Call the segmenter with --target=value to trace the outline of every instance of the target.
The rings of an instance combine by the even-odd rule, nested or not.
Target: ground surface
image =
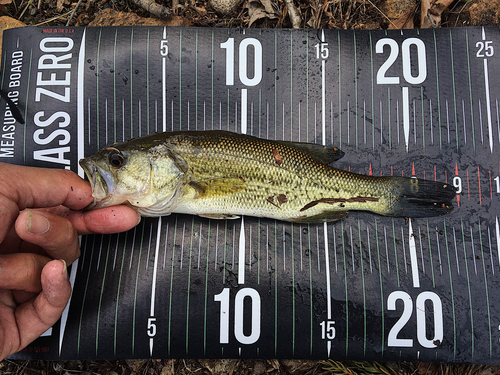
[[[426,4],[431,7],[431,23],[440,18],[441,27],[451,27],[485,25],[498,25],[500,16],[500,0],[486,0],[454,1],[438,0],[441,4],[446,3],[446,7],[433,7],[429,0],[352,0],[296,0],[291,5],[290,0],[246,0],[241,3],[237,0],[182,0],[157,0],[157,3],[172,11],[175,16],[164,20],[154,19],[147,10],[152,7],[143,0],[142,7],[129,0],[83,0],[78,3],[73,0],[0,0],[0,16],[9,16],[0,20],[0,30],[25,24],[31,25],[76,26],[135,25],[177,25],[211,27],[301,27],[353,29],[376,29],[404,27],[417,27],[421,25],[420,8]],[[326,362],[290,360],[169,360],[81,361],[52,362],[48,361],[0,361],[0,374],[142,374],[146,375],[189,374],[358,374],[428,374],[500,375],[500,367],[484,366],[423,364],[410,363]],[[228,14],[218,14],[213,8],[222,5],[234,10]],[[290,14],[295,12],[296,17],[291,19]]]

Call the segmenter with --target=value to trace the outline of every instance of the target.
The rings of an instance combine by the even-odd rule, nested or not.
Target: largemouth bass
[[[314,223],[335,221],[344,218],[349,210],[369,211],[380,215],[396,217],[429,217],[450,213],[453,209],[452,199],[457,195],[454,187],[444,183],[413,178],[395,177],[380,177],[361,175],[333,168],[328,164],[342,157],[343,153],[335,148],[312,144],[268,140],[224,131],[158,133],[107,147],[96,154],[80,161],[92,185],[95,208],[128,203],[144,216],[160,216],[176,213],[192,214],[215,219],[227,219],[247,215],[300,223]]]

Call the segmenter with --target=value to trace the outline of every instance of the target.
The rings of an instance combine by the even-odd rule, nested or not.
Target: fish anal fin
[[[328,222],[332,222],[344,219],[347,215],[346,211],[333,212],[331,211],[324,211],[316,215],[310,216],[304,215],[292,218],[288,221],[295,223],[306,224],[315,224]]]
[[[233,219],[238,219],[240,216],[229,214],[211,214],[208,213],[204,214],[198,214],[198,216],[210,219],[220,220]]]

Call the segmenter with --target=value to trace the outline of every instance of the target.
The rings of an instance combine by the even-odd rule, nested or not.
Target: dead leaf
[[[199,17],[205,17],[207,15],[207,11],[206,8],[202,7],[198,7],[194,5],[190,7],[197,12]]]
[[[57,0],[56,7],[56,8],[59,13],[63,11],[64,9],[64,5],[69,4],[69,0]]]
[[[421,5],[421,28],[433,28],[440,27],[441,21],[441,15],[448,7],[454,0],[422,0]]]
[[[390,23],[389,28],[390,29],[412,29],[414,28],[414,24],[413,20],[415,12],[416,7],[412,7],[402,14],[395,20]]]
[[[270,0],[261,0],[261,2],[263,5],[266,12],[271,15],[274,15],[274,10],[273,8]]]
[[[251,0],[247,2],[247,7],[250,17],[248,27],[251,27],[253,23],[260,19],[265,19],[263,18],[272,19],[277,19],[278,15],[273,8],[270,0]]]
[[[3,35],[3,33],[5,30],[18,27],[23,27],[27,25],[23,23],[22,22],[10,17],[6,16],[2,16],[1,18],[0,16],[0,58],[1,56]]]
[[[7,5],[13,2],[11,1],[13,0],[0,0],[0,5]]]

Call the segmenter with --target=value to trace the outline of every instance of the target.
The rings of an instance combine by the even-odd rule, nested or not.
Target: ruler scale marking
[[[482,261],[483,269],[484,283],[486,298],[487,313],[488,317],[489,335],[489,357],[492,358],[493,345],[492,334],[493,328],[491,324],[490,304],[488,286],[488,282],[484,256],[483,244],[481,228],[481,222],[479,218],[478,223],[479,243],[480,247],[481,255],[480,257]]]
[[[493,275],[495,275],[495,269],[494,262],[493,249],[491,239],[491,235],[490,228],[489,226],[487,227],[488,231],[488,241],[490,252],[491,270]]]
[[[401,219],[377,218],[372,225],[365,213],[354,213],[338,224],[296,225],[249,218],[210,228],[210,221],[177,215],[154,223],[150,218],[126,234],[85,238],[81,260],[75,264],[76,290],[83,290],[87,265],[96,273],[96,279],[87,279],[88,288],[100,287],[99,331],[85,338],[88,321],[84,316],[72,346],[72,331],[65,328],[58,339],[59,353],[85,352],[89,341],[97,358],[106,352],[105,331],[112,330],[109,352],[144,356],[161,355],[162,351],[178,358],[202,352],[203,356],[325,356],[341,359],[356,359],[356,353],[372,360],[398,358],[442,361],[444,356],[453,361],[495,361],[493,312],[498,304],[488,297],[499,273],[494,270],[500,262],[500,234],[498,218],[491,215],[498,207],[495,190],[497,179],[496,135],[500,136],[500,119],[494,73],[497,56],[479,57],[477,41],[486,49],[487,38],[469,30],[422,31],[416,35],[372,32],[288,31],[285,39],[279,30],[267,31],[172,30],[162,27],[155,37],[154,29],[122,33],[115,30],[85,31],[88,41],[102,33],[101,46],[86,45],[94,55],[78,57],[88,69],[88,58],[99,68],[99,99],[89,94],[96,89],[86,83],[84,99],[78,102],[78,114],[89,142],[77,140],[79,156],[94,153],[96,141],[103,143],[161,130],[220,128],[282,140],[314,142],[343,147],[347,157],[337,167],[364,174],[367,159],[371,159],[370,169],[384,171],[373,144],[380,131],[381,152],[390,151],[391,174],[408,176],[408,160],[428,174],[433,165],[435,180],[448,180],[464,190],[443,228],[439,219],[410,219],[407,232]],[[385,336],[394,324],[388,321],[387,304],[394,289],[411,295],[413,307],[421,293],[434,293],[440,301],[452,301],[442,312],[449,346],[430,350],[393,347]],[[274,44],[276,54],[262,57],[263,80],[253,88],[244,84],[235,58],[234,86],[222,86],[228,51],[218,46],[233,37],[235,56],[242,56],[242,41],[251,38],[265,49]],[[401,72],[402,43],[412,38],[424,41],[427,61],[435,61],[435,70],[429,65],[425,85],[411,84]],[[249,288],[259,297],[245,296],[245,329],[242,337],[249,337],[254,298],[260,300],[261,337],[249,346],[234,337],[235,297]],[[229,293],[229,344],[219,344],[219,326],[209,324],[219,313],[220,302],[213,300],[237,277],[239,287]],[[390,87],[378,81],[377,73],[390,54],[387,44],[383,54],[375,54],[372,50],[382,37],[396,41],[399,56],[385,73],[385,78],[400,77],[401,85]],[[373,303],[371,294],[373,267],[377,268],[381,300]],[[91,309],[95,299],[88,293],[72,297],[86,310]],[[472,335],[458,336],[458,323],[467,313]],[[255,51],[252,44],[247,50],[248,80],[254,73]],[[142,316],[140,302],[145,297],[148,316],[155,318],[156,335],[150,335],[152,323]],[[125,98],[120,98],[121,71],[135,68],[125,85]],[[106,328],[103,305],[112,304],[114,326]],[[124,62],[104,49],[107,43],[117,52],[125,40]],[[110,302],[103,297],[114,276],[119,277],[118,291],[114,285]],[[316,306],[324,306],[324,327],[315,321]],[[470,307],[461,303],[465,297],[455,292],[468,285]],[[139,287],[145,278],[150,282],[151,294],[141,295]],[[367,312],[373,309],[381,326],[374,330]],[[157,53],[162,41],[168,44],[168,56]],[[132,339],[123,340],[124,323],[129,325]],[[105,59],[113,58],[112,71],[104,71]],[[274,299],[275,312],[267,312],[263,306]],[[451,174],[446,166],[453,164],[464,172]],[[469,211],[476,208],[481,220],[476,224]],[[180,305],[185,325],[176,327]],[[112,81],[113,97],[106,94],[107,79]],[[423,150],[435,161],[416,159]],[[323,47],[339,56],[321,57]],[[162,76],[159,81],[151,80],[155,67]],[[309,345],[298,345],[297,338],[303,334]],[[162,95],[153,105],[148,95]],[[411,63],[418,60],[412,43]],[[454,98],[444,91],[442,87],[452,87]],[[284,306],[292,307],[288,314],[279,313]],[[115,243],[105,256],[105,244]],[[356,149],[362,159],[352,162]],[[481,183],[490,187],[483,197]],[[85,77],[96,74],[89,69],[84,70]],[[205,304],[198,315],[195,304]],[[306,80],[296,72],[308,71]],[[451,76],[444,68],[451,61]],[[410,333],[413,319],[404,326]],[[100,135],[92,127],[100,122]],[[132,284],[131,292],[126,291],[125,282]],[[469,180],[469,169],[478,176]],[[467,269],[472,258],[474,273]],[[316,72],[315,76],[309,66],[313,61]],[[357,344],[355,336],[367,338]],[[127,250],[118,254],[125,241]],[[483,316],[475,311],[483,305]],[[477,146],[473,131],[479,132]],[[184,333],[179,347],[179,330]],[[412,78],[419,71],[411,67]],[[165,304],[164,317],[158,311]],[[465,87],[457,80],[464,76]],[[387,269],[383,264],[384,245]],[[71,311],[66,324],[71,327]],[[142,78],[148,84],[141,90]],[[158,292],[165,285],[165,296]],[[268,346],[263,338],[272,337]],[[473,55],[469,56],[469,38]],[[202,60],[212,60],[204,67]],[[298,57],[307,56],[303,64]],[[308,301],[304,307],[298,301]]]
[[[493,135],[492,124],[491,113],[490,90],[488,66],[487,52],[483,60],[484,72],[484,82],[486,102],[487,117],[488,131],[489,145],[491,153],[493,153]],[[483,27],[483,33],[482,38],[484,42],[486,39]]]
[[[403,226],[401,226],[401,240],[403,251],[403,257],[405,268],[405,273],[408,274],[408,263],[407,259],[405,242],[404,238],[405,238]]]
[[[469,302],[470,319],[471,333],[471,352],[472,358],[474,355],[474,349],[475,351],[474,344],[475,339],[474,336],[474,323],[473,308],[471,291],[470,286],[470,280],[468,266],[466,247],[465,236],[463,225],[463,220],[461,223],[462,240],[464,256],[465,266],[465,272],[467,279],[468,294]]]
[[[330,263],[328,241],[328,227],[326,222],[323,224],[324,238],[325,271],[327,294],[326,298],[327,306],[327,321],[331,321],[332,317],[331,283],[330,272]],[[326,59],[322,59],[321,62],[321,107],[322,145],[326,146]],[[327,343],[327,356],[330,357],[331,349],[331,343],[330,339]],[[324,30],[321,31],[321,39],[322,43],[325,43],[325,37]]]

